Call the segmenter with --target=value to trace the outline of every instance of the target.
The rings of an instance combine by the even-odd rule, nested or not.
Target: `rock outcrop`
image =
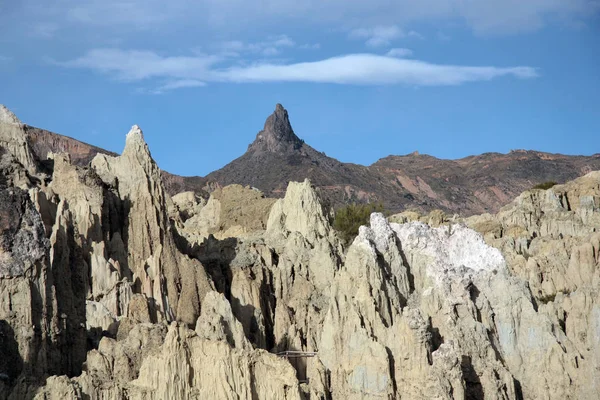
[[[0,123],[4,123],[8,124],[19,125],[21,124],[21,121],[17,118],[15,114],[13,113],[7,108],[4,105],[0,104]]]
[[[247,236],[265,230],[271,207],[276,200],[264,197],[263,193],[256,189],[234,185],[230,185],[223,188],[219,188],[212,192],[206,203],[192,192],[184,192],[173,197],[173,201],[177,204],[177,213],[180,220],[177,224],[179,233],[191,242],[199,242],[211,235],[219,239]]]
[[[29,145],[24,126],[14,114],[4,106],[0,104],[0,147],[4,149],[9,153],[25,168],[28,173],[34,174],[37,170],[37,166],[35,161],[35,157]]]
[[[599,291],[600,273],[600,172],[593,172],[563,186],[525,192],[496,215],[486,214],[465,220],[436,211],[424,217],[409,211],[388,218],[376,212],[347,248],[332,227],[332,208],[310,181],[290,182],[284,197],[276,201],[251,188],[233,186],[217,189],[206,203],[191,192],[170,198],[138,126],[130,130],[122,156],[97,154],[88,167],[74,165],[69,155],[49,153],[45,169],[50,175],[37,174],[40,169],[20,131],[6,130],[5,126],[19,127],[19,122],[0,122],[3,132],[13,132],[17,141],[4,140],[0,152],[0,399],[162,399],[166,398],[337,399],[594,399],[600,391]],[[296,150],[285,111],[279,107],[263,132],[262,155]],[[291,150],[274,147],[270,139],[291,142]]]
[[[249,145],[248,151],[261,152],[288,153],[299,150],[302,146],[304,142],[296,136],[291,126],[287,112],[281,104],[277,104],[274,113],[267,118],[263,130],[258,133],[254,142]]]
[[[564,185],[557,185],[547,190],[534,190],[525,192],[495,215],[485,215],[468,218],[468,224],[483,234],[487,242],[501,250],[512,272],[527,282],[539,312],[547,315],[554,327],[576,347],[578,354],[575,363],[579,371],[576,376],[586,384],[579,398],[594,398],[600,391],[597,384],[600,368],[600,339],[598,333],[600,318],[600,304],[597,300],[600,286],[600,172],[592,172]]]
[[[71,261],[76,259],[76,245],[71,242],[57,247],[53,245],[57,236],[67,234],[57,229],[49,240],[45,225],[28,192],[15,186],[9,186],[0,181],[0,360],[0,398],[6,398],[10,393],[13,399],[25,398],[30,384],[37,384],[39,378],[54,374],[76,375],[81,373],[81,366],[86,357],[85,297],[84,276]],[[10,166],[9,174],[19,170],[26,174],[21,163]],[[2,168],[1,175],[7,172]]]
[[[189,258],[179,252],[176,246],[168,216],[170,198],[162,186],[160,170],[152,159],[140,128],[135,125],[127,135],[125,148],[121,156],[113,157],[101,154],[97,155],[92,162],[92,167],[105,184],[114,188],[125,214],[122,239],[127,249],[127,258],[126,263],[131,280],[140,292],[153,300],[153,306],[159,317],[169,321],[177,319],[193,326],[200,312],[200,300],[210,290],[212,285],[199,262]]]
[[[361,228],[361,232],[349,250],[345,265],[334,281],[334,296],[324,325],[319,356],[331,372],[332,394],[335,398],[383,398],[396,397],[419,398],[591,398],[593,383],[589,378],[595,374],[593,365],[583,361],[575,345],[548,316],[538,310],[525,282],[511,275],[500,252],[484,243],[482,237],[464,226],[455,226],[450,233],[447,227],[431,228],[421,223],[387,224],[381,215],[373,214],[370,229]],[[407,297],[406,305],[402,306],[402,297]]]
[[[67,136],[59,135],[49,131],[27,125],[26,128],[27,139],[32,150],[38,159],[44,161],[48,159],[48,154],[52,154],[65,153],[69,155],[73,164],[82,167],[87,166],[97,154],[105,154],[113,156],[117,156],[117,154],[95,146],[88,144]]]
[[[162,186],[159,169],[151,158],[140,131],[136,129],[128,138],[125,152],[121,157],[99,156],[91,169],[74,166],[67,154],[49,154],[53,169],[50,184],[36,185],[18,157],[22,148],[7,146],[2,149],[11,158],[4,162],[2,192],[6,197],[2,222],[6,229],[3,234],[0,281],[3,329],[11,341],[6,346],[11,364],[2,367],[11,370],[8,382],[14,398],[28,398],[43,377],[54,374],[72,376],[81,374],[89,346],[96,346],[103,337],[116,337],[120,321],[126,322],[122,328],[131,330],[139,320],[139,315],[129,313],[129,304],[134,299],[135,309],[147,308],[145,322],[178,320],[190,327],[194,327],[200,313],[201,299],[213,286],[202,265],[179,252],[176,246],[167,212],[170,199]],[[28,177],[29,194],[13,186],[16,174]]]

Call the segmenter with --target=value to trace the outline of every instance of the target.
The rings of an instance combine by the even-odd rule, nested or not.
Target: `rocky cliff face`
[[[460,221],[435,212],[426,219],[433,227],[406,213],[391,221],[376,213],[347,248],[331,227],[332,209],[309,180],[289,183],[284,197],[273,202],[251,188],[225,187],[206,203],[191,193],[170,198],[139,126],[132,127],[121,156],[97,154],[87,168],[75,165],[67,154],[50,154],[51,171],[41,172],[36,157],[29,166],[31,150],[22,130],[5,130],[0,165],[0,399],[162,399],[166,398],[337,399],[592,399],[597,397],[600,366],[598,283],[600,243],[600,175],[597,171],[548,191],[527,191],[495,215],[487,214]],[[260,147],[262,154],[274,150],[267,139]],[[282,110],[272,124],[286,122]]]
[[[26,126],[26,132],[29,143],[33,151],[40,160],[46,160],[48,153],[66,153],[70,155],[72,163],[79,166],[86,166],[94,158],[96,154],[105,154],[114,156],[118,155],[108,151],[92,145],[87,144],[66,136],[60,135],[41,129],[29,126]]]

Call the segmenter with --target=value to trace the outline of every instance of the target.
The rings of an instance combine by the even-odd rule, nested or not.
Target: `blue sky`
[[[279,101],[288,109],[295,132],[311,146],[343,161],[369,165],[384,156],[418,151],[442,158],[457,158],[489,151],[504,152],[522,148],[570,154],[600,153],[600,2],[596,0],[369,0],[264,0],[252,2],[237,0],[86,0],[0,0],[0,100],[25,123],[64,134],[120,153],[126,133],[133,124],[140,125],[160,168],[183,175],[205,175],[242,154]]]

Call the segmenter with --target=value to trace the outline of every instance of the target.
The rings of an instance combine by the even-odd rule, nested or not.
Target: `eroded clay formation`
[[[284,199],[270,200],[252,188],[225,187],[206,202],[189,192],[170,198],[139,127],[131,128],[122,156],[97,155],[87,168],[74,166],[66,154],[50,154],[51,167],[40,167],[14,114],[0,109],[0,227],[0,399],[209,399],[594,399],[600,392],[600,306],[598,302],[600,247],[600,172],[594,172],[560,187],[525,192],[496,215],[475,216],[463,221],[433,214],[425,224],[412,214],[389,218],[376,213],[351,244],[345,246],[331,227],[332,213],[309,182],[290,182]],[[285,351],[307,352],[315,357],[288,359],[276,354]]]

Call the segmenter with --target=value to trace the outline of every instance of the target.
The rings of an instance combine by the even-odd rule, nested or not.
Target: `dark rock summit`
[[[296,136],[290,123],[287,110],[280,104],[277,104],[274,113],[269,116],[266,121],[263,130],[258,133],[255,140],[248,148],[248,152],[268,152],[288,154],[300,149],[304,142]]]

